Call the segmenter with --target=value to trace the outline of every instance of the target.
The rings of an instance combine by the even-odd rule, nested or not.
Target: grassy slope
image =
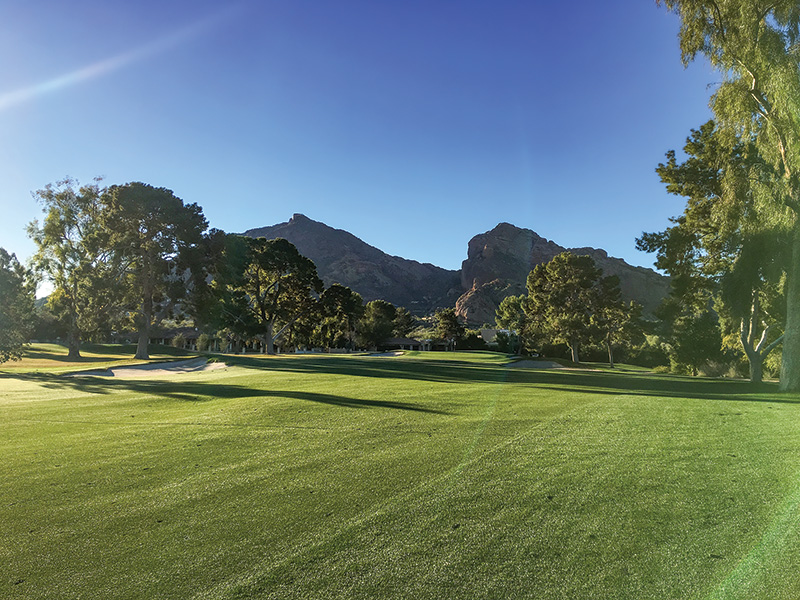
[[[57,373],[66,373],[96,369],[103,369],[152,362],[178,360],[196,356],[198,354],[166,346],[150,345],[150,361],[133,359],[136,349],[134,345],[117,345],[83,344],[81,350],[81,358],[77,360],[69,360],[67,347],[58,344],[42,343],[29,346],[25,349],[21,360],[8,362],[0,364],[0,375],[36,372]]]
[[[601,372],[541,371],[503,368],[501,356],[480,353],[389,358],[314,356],[232,359],[239,365],[224,371],[176,376],[164,381],[65,379],[41,373],[0,374],[0,454],[0,509],[0,597],[17,598],[456,598],[797,598],[800,594],[800,404],[766,386],[756,393],[745,383]]]

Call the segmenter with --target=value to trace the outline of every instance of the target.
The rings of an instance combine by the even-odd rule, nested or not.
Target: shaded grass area
[[[67,379],[47,372],[0,375],[2,480],[14,482],[0,489],[0,597],[21,598],[791,598],[800,597],[800,509],[800,397],[777,395],[772,385],[754,388],[743,382],[590,371],[547,371],[504,368],[505,357],[482,352],[444,355],[410,354],[398,359],[348,356],[226,357],[230,369],[150,380]]]
[[[100,369],[154,362],[160,362],[196,356],[196,353],[161,345],[150,345],[150,361],[134,359],[137,346],[130,344],[82,344],[81,349],[81,357],[77,360],[68,358],[68,348],[62,344],[42,343],[29,345],[24,351],[21,360],[0,364],[0,375],[34,372],[57,373],[65,373],[90,369]]]

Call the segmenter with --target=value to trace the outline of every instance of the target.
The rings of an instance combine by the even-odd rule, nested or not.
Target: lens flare
[[[35,98],[110,74],[134,63],[156,56],[196,38],[215,27],[222,21],[240,12],[242,5],[238,4],[192,23],[176,31],[136,48],[109,58],[104,59],[74,71],[60,75],[35,85],[0,94],[0,112],[25,103]]]

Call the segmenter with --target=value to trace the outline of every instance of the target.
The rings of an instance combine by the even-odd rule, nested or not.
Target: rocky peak
[[[463,262],[461,271],[451,271],[428,264],[389,255],[363,241],[350,233],[313,220],[296,212],[289,221],[271,226],[248,230],[245,234],[252,237],[285,238],[295,245],[301,253],[313,261],[326,286],[336,283],[347,286],[362,295],[365,301],[383,299],[406,308],[419,315],[431,314],[435,309],[455,306],[458,314],[472,325],[494,322],[496,308],[506,296],[525,294],[527,276],[536,265],[546,262],[567,249],[529,229],[520,228],[505,222],[484,233],[474,236],[468,243],[468,258]],[[570,250],[576,253],[590,255],[606,275],[619,275],[623,297],[641,302],[646,312],[652,312],[668,291],[668,279],[649,269],[631,266],[620,259],[609,257],[605,250],[586,247]]]
[[[518,282],[525,281],[531,269],[530,265],[545,262],[565,249],[542,237],[532,230],[519,228],[508,223],[500,223],[490,231],[474,236],[468,245],[468,257],[462,264],[462,285],[466,290],[476,288],[498,279]]]
[[[668,279],[649,269],[631,266],[621,259],[609,257],[605,250],[587,247],[568,249],[542,237],[532,230],[520,228],[508,223],[500,223],[490,231],[473,237],[468,246],[468,257],[462,264],[461,282],[466,292],[458,299],[456,306],[457,313],[471,324],[493,323],[495,311],[502,299],[513,294],[525,293],[527,276],[536,265],[548,262],[558,254],[568,250],[576,254],[591,256],[604,275],[617,275],[620,279],[620,288],[625,299],[634,300],[642,304],[646,313],[651,313],[669,291]]]
[[[359,293],[365,301],[384,299],[398,306],[404,306],[416,314],[425,315],[439,308],[452,307],[458,297],[464,291],[460,288],[458,272],[444,269],[428,264],[389,255],[363,241],[349,232],[316,221],[296,212],[289,221],[271,226],[248,230],[243,234],[252,237],[283,238],[295,245],[300,253],[313,261],[326,287],[336,283],[346,286]]]

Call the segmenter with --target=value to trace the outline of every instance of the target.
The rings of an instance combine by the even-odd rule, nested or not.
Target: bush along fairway
[[[65,377],[44,370],[0,373],[0,476],[0,598],[290,598],[787,598],[800,598],[800,398],[742,382],[658,376],[634,371],[548,370],[506,366],[506,356],[488,353],[424,353],[398,357],[328,356],[226,357],[228,369],[139,379]]]

